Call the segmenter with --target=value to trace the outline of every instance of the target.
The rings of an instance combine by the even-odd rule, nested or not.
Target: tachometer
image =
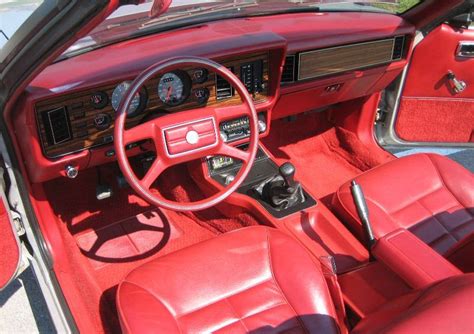
[[[127,112],[128,117],[132,117],[138,115],[142,111],[146,104],[146,93],[143,91],[136,93],[130,104],[129,108]],[[124,81],[117,86],[112,93],[112,97],[111,101],[113,109],[117,111],[121,101],[131,84],[131,81]]]
[[[158,85],[158,94],[161,101],[165,104],[171,106],[176,106],[182,103],[189,96],[190,86],[190,79],[186,72],[180,71],[165,73],[161,78]]]

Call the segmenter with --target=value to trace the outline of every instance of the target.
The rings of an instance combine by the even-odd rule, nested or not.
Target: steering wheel
[[[246,88],[236,76],[224,66],[208,59],[197,57],[178,57],[156,63],[142,72],[133,82],[120,103],[115,121],[114,136],[114,144],[119,166],[129,185],[144,199],[149,203],[164,208],[179,211],[196,211],[209,208],[223,201],[235,191],[245,179],[252,167],[258,148],[259,135],[257,125],[257,114],[253,101]],[[190,67],[204,68],[228,81],[236,89],[244,104],[233,106],[223,106],[219,104],[214,107],[210,106],[191,110],[178,112],[149,120],[130,129],[125,129],[125,123],[128,109],[133,98],[146,81],[157,74]],[[213,195],[202,200],[191,202],[179,202],[168,200],[150,190],[151,185],[168,167],[193,160],[204,158],[211,155],[222,155],[242,160],[242,166],[232,183]],[[151,139],[154,144],[157,156],[152,165],[143,178],[139,179],[131,168],[125,149],[126,145],[147,139]],[[249,145],[247,151],[241,150],[224,141],[220,136],[219,125],[222,121],[238,118],[245,116],[249,117],[250,132]]]

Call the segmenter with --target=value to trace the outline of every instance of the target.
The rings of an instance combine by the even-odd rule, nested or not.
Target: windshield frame
[[[193,2],[188,5],[178,6],[192,9],[199,14],[195,16],[185,14],[189,12],[173,13],[177,18],[169,20],[166,15],[150,19],[147,11],[136,11],[130,14],[118,16],[112,15],[101,24],[88,36],[79,40],[54,61],[57,62],[85,53],[111,45],[133,39],[164,32],[202,24],[208,22],[213,22],[231,19],[241,19],[247,17],[255,17],[281,15],[290,14],[322,12],[326,13],[337,12],[377,13],[380,14],[402,16],[409,11],[423,3],[426,0],[411,0],[419,2],[402,13],[398,13],[371,6],[373,2],[362,3],[349,1],[334,3],[307,3],[306,6],[290,7],[272,10],[266,10],[259,12],[245,12],[242,8],[259,5],[258,1],[250,2],[231,3],[219,1],[214,3],[210,2],[205,3],[199,2]],[[112,31],[115,28],[121,28],[129,26],[135,27],[134,31],[128,31],[125,35],[105,41],[99,43],[92,38],[93,35]],[[212,10],[217,6],[227,6],[224,11]],[[349,9],[345,7],[340,7],[341,4],[355,6]],[[79,44],[82,41],[85,45],[80,48]],[[141,22],[141,26],[136,27],[136,24]],[[171,7],[171,13],[173,9],[179,7]],[[153,3],[151,2],[142,5],[148,5]],[[276,2],[282,4],[286,2]],[[118,7],[119,10],[124,7]]]

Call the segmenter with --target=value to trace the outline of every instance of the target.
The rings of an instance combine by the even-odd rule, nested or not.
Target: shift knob
[[[279,171],[280,175],[284,178],[286,186],[290,188],[296,187],[296,183],[294,178],[295,172],[295,166],[291,163],[290,162],[286,162],[279,167]]]

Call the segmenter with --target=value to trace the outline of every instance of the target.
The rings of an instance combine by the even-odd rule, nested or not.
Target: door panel
[[[0,290],[2,290],[11,280],[15,275],[19,267],[21,256],[21,250],[16,232],[13,227],[12,220],[4,192],[1,191],[0,208],[0,281]]]
[[[474,42],[474,30],[459,29],[443,24],[432,32],[415,48],[407,75],[395,126],[396,133],[403,140],[411,142],[442,142],[463,143],[474,142],[474,58],[463,58],[457,56],[457,49],[460,42]],[[455,93],[453,82],[447,77],[450,70],[457,79],[466,83],[466,89],[459,93]]]

